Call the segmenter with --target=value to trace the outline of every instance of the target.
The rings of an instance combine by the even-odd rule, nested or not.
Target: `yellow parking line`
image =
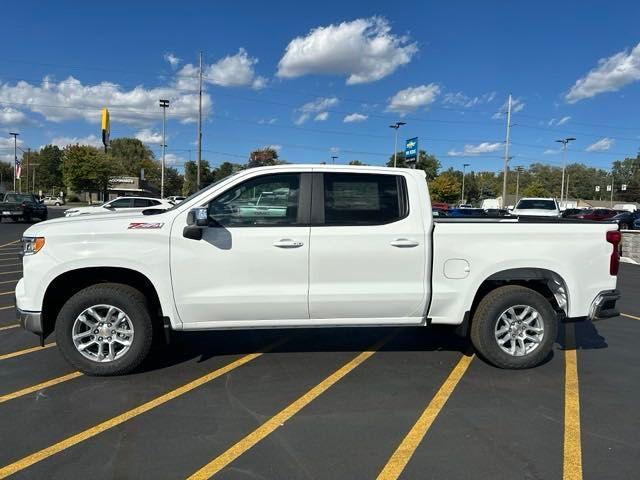
[[[50,348],[57,344],[53,341],[52,343],[46,344],[43,347],[39,346],[33,347],[18,351],[0,355],[0,361],[31,353]]]
[[[1,272],[0,271],[0,275],[5,275],[18,273],[22,273],[22,270],[15,270],[17,271]]]
[[[337,382],[369,358],[398,332],[394,332],[383,339],[344,365],[296,400],[224,452],[190,476],[188,480],[205,479],[210,478],[273,432]]]
[[[640,320],[640,317],[624,313],[620,313],[621,317],[622,316],[636,320]]]
[[[13,294],[16,292],[14,291],[10,291],[6,292],[0,292],[0,296],[4,295],[8,295]]]
[[[0,265],[0,267],[6,267],[22,265],[22,263],[13,263],[11,264],[4,264]]]
[[[11,393],[0,396],[0,404],[10,400],[35,392],[39,391],[44,389],[73,379],[83,375],[81,372],[74,372],[69,374],[58,377]]]
[[[19,324],[13,324],[8,326],[0,327],[0,331],[11,329],[19,327]]]
[[[474,357],[473,355],[466,355],[461,358],[423,412],[388,461],[378,476],[377,480],[387,480],[396,479],[400,476],[413,455],[432,425],[471,363]]]
[[[579,385],[577,363],[577,353],[575,349],[575,325],[567,325],[565,332],[565,396],[564,421],[563,480],[582,480],[581,430],[580,423],[580,414]]]
[[[0,248],[2,248],[6,246],[12,245],[20,242],[20,240],[16,240],[14,241],[0,245]]]
[[[12,280],[0,281],[0,284],[15,283],[16,283],[20,280],[17,279]]]
[[[7,305],[9,306],[4,306],[0,307],[0,312],[1,310],[14,309],[15,307],[15,305]]]
[[[222,367],[134,408],[52,445],[5,466],[0,469],[0,479],[3,479],[67,449],[142,414],[181,396],[252,361],[261,356],[266,352],[284,343],[288,339],[283,339],[258,352],[246,355]]]

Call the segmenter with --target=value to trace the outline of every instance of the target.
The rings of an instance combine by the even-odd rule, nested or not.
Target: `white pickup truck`
[[[23,237],[24,275],[16,287],[17,314],[23,327],[44,337],[55,330],[58,346],[70,364],[90,375],[124,374],[139,365],[150,350],[154,331],[349,326],[428,326],[432,324],[459,325],[458,331],[469,336],[478,353],[489,362],[502,368],[524,368],[537,365],[550,354],[561,319],[580,317],[600,318],[615,315],[619,233],[615,224],[540,218],[446,219],[434,221],[424,172],[418,170],[352,166],[288,165],[245,170],[217,182],[166,211],[156,210],[134,215],[106,214],[90,218],[60,218],[33,225]],[[279,192],[278,209],[251,208],[264,192]]]

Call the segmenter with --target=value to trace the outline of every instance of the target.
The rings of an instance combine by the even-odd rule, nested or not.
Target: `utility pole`
[[[169,100],[163,99],[159,99],[159,105],[163,110],[163,117],[162,140],[162,150],[161,173],[161,188],[160,197],[164,199],[164,181],[165,161],[166,139],[165,135],[166,129],[166,109],[169,105]]]
[[[523,169],[523,167],[521,166],[517,166],[516,169],[517,174],[516,181],[516,189],[515,200],[514,205],[517,205],[518,201],[519,193],[519,176]]]
[[[26,181],[27,188],[27,192],[29,188],[29,170],[30,152],[30,148],[27,148],[26,157],[26,161],[25,170],[27,182]]]
[[[502,208],[505,208],[506,204],[507,186],[508,168],[509,156],[510,136],[511,118],[512,100],[512,96],[510,92],[508,99],[507,120],[506,130],[505,151],[504,158],[503,181],[502,204]]]
[[[197,160],[196,191],[200,190],[201,174],[202,146],[202,78],[203,80],[202,71],[202,59],[203,55],[201,50],[199,57],[199,103],[198,126],[197,141],[198,151]]]
[[[13,190],[15,193],[16,189],[16,185],[17,167],[17,137],[19,133],[10,132],[9,135],[14,137],[14,161]]]
[[[565,181],[566,159],[566,152],[568,143],[577,139],[572,137],[567,137],[567,138],[556,140],[556,142],[563,144],[563,157],[562,180],[561,189],[560,202],[560,206],[562,206],[563,199],[565,191]],[[565,200],[566,203],[566,197]]]
[[[470,164],[464,162],[463,167],[462,185],[461,194],[461,199],[460,203],[461,205],[465,203],[464,200],[465,183],[465,179],[466,167],[470,166]]]
[[[394,154],[394,161],[393,163],[394,169],[397,165],[397,146],[398,134],[398,130],[401,126],[406,125],[406,122],[396,122],[395,124],[391,125],[389,125],[389,127],[395,129],[395,133]]]
[[[337,156],[331,156],[332,162],[334,164],[335,164],[335,160],[339,157]]]
[[[614,183],[614,176],[613,171],[612,169],[611,176],[611,190],[610,203],[610,207],[613,207],[613,201]]]

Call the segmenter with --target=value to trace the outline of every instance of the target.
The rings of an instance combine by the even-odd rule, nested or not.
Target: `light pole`
[[[162,141],[162,150],[161,173],[161,190],[160,197],[164,199],[164,181],[165,161],[166,139],[165,141],[166,123],[166,109],[169,105],[169,100],[163,99],[159,99],[159,105],[163,110],[163,118]]]
[[[395,133],[394,154],[394,165],[393,163],[394,169],[397,165],[397,146],[398,134],[398,130],[401,126],[406,125],[406,122],[396,122],[395,124],[391,125],[389,125],[389,127],[395,129]]]
[[[16,185],[17,167],[17,137],[19,133],[10,132],[9,135],[14,137],[14,161],[13,190],[15,193],[16,189]]]
[[[464,162],[463,167],[462,187],[461,194],[461,201],[460,203],[461,205],[465,203],[464,200],[465,180],[466,167],[470,166],[470,164]]]
[[[562,180],[561,188],[560,203],[560,207],[562,207],[562,203],[564,195],[565,178],[566,160],[566,156],[567,144],[571,141],[577,140],[571,136],[566,138],[557,140],[555,141],[563,144],[563,157]]]
[[[519,176],[522,171],[523,171],[523,167],[521,166],[517,166],[516,169],[517,174],[516,183],[516,189],[515,200],[514,205],[516,205],[518,201],[519,191]]]
[[[335,164],[335,160],[339,157],[334,155],[332,157],[331,155],[332,163]]]

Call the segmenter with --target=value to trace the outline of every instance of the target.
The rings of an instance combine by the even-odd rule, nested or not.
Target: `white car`
[[[166,197],[166,200],[172,203],[172,204],[176,204],[181,202],[187,198],[184,196],[168,196],[170,197]]]
[[[517,216],[527,216],[550,217],[560,217],[561,215],[560,209],[557,202],[554,198],[521,198],[518,202],[515,207],[511,212],[512,215]]]
[[[98,205],[93,205],[85,207],[77,207],[69,209],[64,212],[65,217],[71,217],[85,215],[103,214],[121,212],[137,213],[149,208],[155,207],[167,209],[173,207],[172,203],[166,200],[162,200],[157,198],[145,197],[138,197],[128,196],[126,197],[120,197],[105,203]]]
[[[65,200],[61,197],[57,196],[45,196],[43,200],[43,204],[50,206],[59,206],[64,205],[66,204]]]
[[[315,327],[424,327],[434,324],[458,325],[459,334],[470,332],[471,341],[483,358],[498,367],[518,369],[538,365],[550,355],[562,318],[602,318],[616,315],[619,230],[616,225],[597,222],[569,222],[514,218],[433,218],[425,174],[422,170],[376,167],[289,164],[243,170],[205,188],[172,209],[152,215],[128,214],[102,215],[87,219],[61,217],[29,227],[23,237],[23,276],[15,288],[17,314],[22,326],[44,338],[55,330],[57,346],[74,368],[91,375],[116,375],[134,370],[149,352],[155,331]],[[269,198],[268,212],[244,207],[274,194],[279,198]]]

